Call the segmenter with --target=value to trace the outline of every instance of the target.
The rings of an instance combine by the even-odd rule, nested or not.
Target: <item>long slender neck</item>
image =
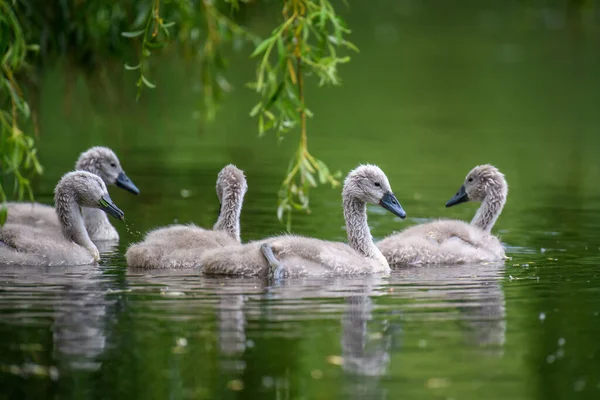
[[[490,232],[502,211],[506,201],[506,190],[500,190],[488,193],[471,222],[472,225],[481,229],[487,232]]]
[[[86,230],[84,220],[79,206],[73,196],[67,193],[61,193],[56,196],[56,210],[61,226],[62,231],[66,238],[88,250],[96,260],[99,259],[99,253],[97,248],[91,240]]]
[[[374,243],[367,221],[367,216],[366,203],[354,197],[348,197],[344,196],[343,206],[349,245],[358,252],[366,257],[372,258],[387,265],[386,259]]]
[[[223,231],[225,232],[236,241],[240,242],[240,218],[242,206],[242,196],[238,193],[231,192],[226,194],[223,199],[218,219],[213,228],[215,230]]]

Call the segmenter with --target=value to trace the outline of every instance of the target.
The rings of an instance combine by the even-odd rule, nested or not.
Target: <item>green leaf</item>
[[[276,38],[277,37],[269,37],[259,44],[251,55],[250,57],[252,58],[263,52],[273,43]]]
[[[319,19],[319,27],[324,30],[325,29],[326,19],[327,21],[326,8],[324,7],[322,7],[320,12]]]
[[[304,175],[304,177],[309,183],[312,187],[316,187],[317,185],[317,183],[314,178],[312,174],[308,172],[307,171]]]
[[[126,63],[125,64],[125,69],[128,71],[134,71],[141,68],[142,64],[134,65],[130,65]]]
[[[283,215],[286,210],[286,206],[287,204],[286,200],[285,200],[281,202],[277,209],[277,217],[279,221],[282,221],[283,219]]]
[[[3,226],[5,223],[7,219],[8,209],[7,210],[7,205],[8,204],[4,203],[0,205],[0,226]]]
[[[19,179],[18,192],[18,199],[21,200],[23,199],[24,195],[25,185],[21,179]]]
[[[29,106],[27,102],[24,101],[20,104],[22,104],[22,110],[24,118],[28,119],[30,115],[30,110]]]
[[[122,36],[128,38],[134,38],[144,34],[145,31],[143,30],[137,30],[139,31],[123,32],[121,34]]]
[[[280,35],[277,39],[277,44],[279,59],[279,68],[283,68],[285,67],[285,63],[287,59],[287,54],[283,41],[283,40]]]
[[[264,125],[264,130],[267,131],[273,128],[273,127],[275,123],[273,120],[268,120]],[[267,114],[262,114],[265,115]]]
[[[262,114],[260,114],[258,119],[258,123],[259,137],[263,135],[264,133],[264,118]]]
[[[13,54],[13,48],[11,47],[9,47],[4,55],[2,59],[2,64],[8,64],[8,62],[11,58]]]
[[[262,107],[262,102],[260,102],[254,106],[250,113],[251,118],[252,117],[254,117],[258,114]]]
[[[146,46],[151,49],[157,49],[162,48],[166,45],[165,44],[164,42],[146,42],[145,45]]]
[[[343,45],[352,50],[356,52],[360,52],[360,51],[352,42],[344,40],[342,40],[342,45]]]
[[[163,29],[164,28],[168,28],[175,25],[175,22],[173,21],[170,22],[162,24]]]
[[[284,81],[283,81],[281,82],[280,82],[277,88],[270,98],[269,99],[269,100],[264,108],[267,109],[269,109],[277,99],[280,95],[284,86]]]
[[[142,82],[149,88],[153,89],[156,88],[156,85],[148,80],[144,75],[141,75]]]
[[[327,181],[327,177],[330,175],[329,170],[325,163],[319,160],[317,160],[319,180],[321,184],[325,184]]]
[[[302,164],[305,169],[311,173],[317,172],[315,170],[307,158],[305,158],[302,160]]]

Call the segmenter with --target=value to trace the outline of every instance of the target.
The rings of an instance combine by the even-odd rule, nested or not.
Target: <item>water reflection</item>
[[[223,295],[219,296],[219,302],[217,307],[217,311],[219,324],[219,346],[222,355],[230,357],[242,354],[246,347],[246,320],[243,309],[245,302],[245,296],[240,294],[232,294],[230,295]]]
[[[102,272],[95,266],[79,267],[77,271],[66,273],[73,278],[66,281],[59,278],[55,280],[56,284],[62,286],[61,296],[54,301],[54,311],[55,317],[52,327],[55,357],[56,359],[68,364],[71,368],[97,370],[101,365],[98,359],[106,347],[106,325],[110,308],[114,305],[114,301],[108,300],[105,295],[106,289],[99,278]]]
[[[360,277],[342,277],[321,279],[309,278],[298,278],[279,281],[272,286],[266,288],[265,296],[276,308],[270,307],[270,319],[277,321],[285,321],[290,319],[290,314],[297,316],[304,314],[313,315],[317,311],[324,316],[337,315],[336,319],[341,320],[341,329],[339,343],[342,352],[339,357],[330,355],[329,362],[340,365],[347,379],[343,387],[346,398],[383,398],[385,393],[380,384],[380,378],[386,375],[390,359],[390,352],[392,340],[392,331],[387,320],[373,320],[374,305],[370,297],[379,295],[386,281],[386,277],[376,276],[362,276]],[[315,376],[320,376],[321,370],[310,372]],[[344,299],[340,305],[335,299]]]
[[[486,264],[422,267],[397,270],[392,276],[391,282],[395,290],[401,292],[403,296],[420,301],[414,305],[420,307],[426,306],[434,309],[455,309],[460,312],[458,320],[462,327],[466,343],[477,345],[501,356],[506,334],[506,313],[505,298],[501,283],[504,278],[504,263],[484,263]],[[449,318],[448,312],[442,313],[426,313],[423,317],[445,319]]]
[[[46,326],[46,321],[52,321],[48,327],[52,334],[52,357],[60,367],[67,369],[78,369],[97,370],[101,365],[98,359],[106,347],[107,321],[114,312],[110,310],[115,303],[106,297],[106,292],[111,287],[110,281],[103,274],[103,267],[96,265],[70,267],[54,267],[45,269],[22,267],[2,267],[0,275],[4,296],[12,299],[12,306],[20,311],[12,313],[9,307],[2,307],[2,318],[5,323],[29,326]]]
[[[354,399],[375,398],[386,398],[385,389],[381,387],[379,378],[386,375],[390,361],[390,352],[392,340],[392,333],[387,320],[379,321],[373,321],[372,311],[373,305],[372,301],[367,294],[349,297],[346,300],[347,307],[342,317],[342,354],[343,362],[342,367],[346,374],[344,389],[345,397]]]
[[[129,271],[122,296],[134,298],[141,293],[156,293],[154,297],[145,298],[143,312],[135,318],[166,319],[180,324],[192,317],[207,321],[214,317],[217,351],[218,368],[224,375],[247,379],[247,365],[258,352],[269,358],[279,356],[270,349],[265,349],[266,337],[290,338],[294,341],[311,331],[302,327],[302,322],[322,318],[328,321],[334,318],[341,328],[337,342],[340,348],[339,365],[347,378],[345,388],[348,397],[386,397],[380,380],[388,375],[393,357],[414,352],[414,340],[427,342],[431,338],[403,338],[403,325],[430,321],[455,322],[466,346],[479,348],[481,353],[495,356],[503,354],[506,331],[505,299],[502,285],[504,265],[487,265],[411,268],[396,271],[389,277],[370,277],[318,279],[310,278],[285,280],[275,283],[259,279],[219,279],[203,277],[195,270],[150,272]],[[124,284],[101,265],[29,271],[22,268],[4,268],[1,273],[3,297],[13,296],[11,305],[5,302],[2,312],[5,323],[38,323],[51,318],[52,357],[60,368],[98,370],[101,366],[100,359],[107,346],[111,322],[128,310],[115,307],[116,298],[110,295]],[[265,386],[289,387],[288,379],[264,370]],[[295,353],[294,346],[282,351],[290,357]],[[317,360],[336,354],[332,348],[331,353],[317,355]],[[412,344],[407,347],[398,345],[402,339]]]
[[[378,329],[369,331],[368,323],[372,320],[372,301],[367,295],[350,297],[346,298],[347,307],[342,318],[342,345],[343,369],[349,373],[368,376],[385,376],[390,359],[389,353],[391,342],[391,338],[389,332],[386,328],[387,321],[379,321]]]

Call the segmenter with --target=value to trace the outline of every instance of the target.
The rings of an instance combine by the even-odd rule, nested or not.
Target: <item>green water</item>
[[[121,235],[120,247],[105,252],[101,266],[66,268],[0,268],[0,398],[222,398],[327,399],[335,398],[528,399],[598,398],[600,394],[600,161],[598,157],[600,114],[600,39],[597,18],[573,25],[560,6],[501,2],[487,8],[472,2],[460,12],[438,2],[382,1],[342,7],[361,53],[342,69],[343,88],[308,89],[308,103],[315,116],[308,126],[312,153],[345,173],[359,163],[376,163],[384,170],[409,217],[404,222],[379,209],[370,209],[369,221],[375,238],[439,216],[470,220],[476,204],[444,209],[444,202],[453,195],[472,166],[492,162],[504,172],[511,188],[507,205],[495,228],[512,258],[502,268],[485,266],[404,269],[386,277],[292,280],[273,285],[258,279],[208,279],[193,271],[139,273],[126,270],[123,251],[149,229],[177,221],[212,226],[219,206],[214,189],[216,174],[229,161],[246,171],[249,187],[242,215],[242,236],[245,241],[280,233],[284,228],[275,219],[276,193],[297,139],[289,136],[280,144],[272,137],[257,138],[255,126],[248,113],[257,98],[242,85],[253,77],[253,62],[241,55],[232,55],[230,75],[237,90],[225,100],[215,124],[205,125],[196,118],[200,92],[194,90],[189,69],[176,60],[163,61],[154,75],[159,87],[134,103],[133,77],[115,68],[110,75],[111,86],[100,85],[91,91],[81,76],[58,68],[44,76],[40,102],[40,156],[47,173],[34,184],[39,201],[51,203],[53,185],[87,147],[98,144],[111,146],[142,193],[137,197],[111,187],[111,196],[126,215],[126,223],[116,225]],[[345,240],[339,190],[323,187],[312,193],[312,215],[295,217],[293,232],[334,240]],[[247,23],[261,25],[268,16],[256,13]]]

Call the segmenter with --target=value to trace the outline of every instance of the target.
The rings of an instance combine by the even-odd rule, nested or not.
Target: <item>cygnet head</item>
[[[81,154],[74,169],[79,170],[88,171],[101,177],[104,182],[109,185],[115,185],[120,188],[124,189],[134,194],[139,194],[139,190],[136,186],[125,173],[115,153],[110,148],[97,146],[89,149]]]
[[[362,165],[356,168],[349,173],[344,182],[343,195],[344,199],[357,199],[365,203],[369,203],[379,205],[401,218],[404,219],[406,214],[393,193],[387,177],[383,171],[378,166],[366,164],[368,165]]]
[[[55,189],[55,202],[57,205],[65,203],[72,199],[80,206],[100,209],[117,219],[124,220],[124,213],[114,203],[110,197],[103,181],[98,175],[84,171],[75,171],[65,174],[60,180]]]
[[[244,173],[233,164],[229,164],[220,171],[217,178],[216,188],[218,199],[222,206],[225,201],[225,197],[232,195],[239,199],[243,198],[247,190],[247,182]]]
[[[464,182],[455,196],[446,203],[446,207],[450,207],[462,203],[470,201],[477,201],[482,202],[491,196],[502,199],[506,198],[508,190],[508,186],[504,176],[496,167],[486,164],[477,166],[470,171],[466,177]]]

